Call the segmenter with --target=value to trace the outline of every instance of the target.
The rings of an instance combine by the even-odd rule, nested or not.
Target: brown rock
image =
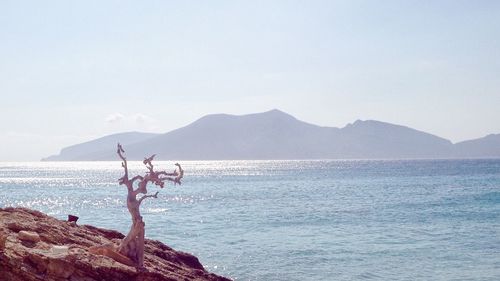
[[[5,245],[7,238],[7,233],[5,232],[1,229],[0,230],[0,251],[2,251]]]
[[[18,236],[19,239],[24,241],[28,241],[36,243],[40,241],[40,237],[36,232],[26,231],[22,230],[24,231],[19,231]]]
[[[72,215],[68,215],[68,222],[74,222],[76,223],[79,218],[78,216]]]
[[[18,232],[23,229],[21,224],[15,221],[13,221],[6,224],[7,228],[15,232]]]
[[[58,220],[39,212],[23,208],[0,208],[0,281],[36,281],[83,280],[87,281],[102,280],[112,281],[125,280],[151,281],[176,280],[196,280],[225,281],[229,279],[207,272],[195,256],[175,250],[158,241],[145,239],[145,256],[144,269],[140,270],[117,261],[122,257],[114,255],[113,247],[124,235],[116,231],[87,226],[70,225],[66,222]],[[110,244],[109,250],[101,247],[106,244]]]
[[[71,263],[65,259],[63,258],[52,258],[54,259],[49,259],[49,260],[47,268],[47,275],[62,278],[68,278],[74,273],[75,269]]]
[[[112,246],[114,245],[106,245],[91,247],[88,250],[89,253],[99,255],[103,255],[109,257],[122,264],[130,266],[134,266],[135,263],[126,256],[123,255],[116,251],[116,247]]]

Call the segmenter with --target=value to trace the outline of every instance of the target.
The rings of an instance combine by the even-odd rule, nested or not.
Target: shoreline
[[[8,281],[69,280],[117,280],[140,280],[144,281],[163,280],[190,280],[227,281],[231,279],[207,272],[196,256],[173,249],[159,241],[155,240],[145,239],[145,257],[144,270],[138,270],[134,267],[123,264],[114,259],[104,255],[93,253],[88,249],[98,246],[117,243],[125,236],[118,231],[100,228],[89,225],[79,225],[74,222],[60,220],[38,211],[19,207],[0,208],[0,279]]]

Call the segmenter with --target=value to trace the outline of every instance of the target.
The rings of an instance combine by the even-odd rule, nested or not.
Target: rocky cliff
[[[158,241],[146,239],[145,248],[145,269],[141,270],[125,265],[110,257],[89,252],[91,247],[109,244],[116,244],[125,236],[119,232],[86,225],[81,226],[73,222],[62,221],[33,210],[22,208],[0,208],[0,281],[16,281],[69,280],[73,281],[128,280],[144,281],[163,280],[202,280],[221,281],[229,279],[207,272],[195,256],[175,250]]]

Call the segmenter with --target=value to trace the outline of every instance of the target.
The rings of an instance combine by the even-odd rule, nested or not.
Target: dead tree
[[[117,248],[109,245],[96,247],[90,250],[91,252],[108,256],[120,262],[131,265],[135,265],[137,268],[142,269],[144,262],[144,242],[145,226],[139,208],[142,201],[148,198],[157,198],[158,192],[152,195],[148,195],[147,187],[148,183],[152,183],[163,189],[165,181],[171,181],[175,184],[181,184],[181,180],[184,172],[180,165],[176,163],[177,168],[171,174],[164,171],[155,171],[152,162],[155,155],[144,159],[143,163],[148,170],[144,176],[139,175],[129,178],[127,163],[122,146],[118,144],[117,153],[121,159],[124,170],[124,176],[119,179],[119,184],[126,186],[128,191],[127,200],[127,206],[132,218],[132,225],[130,231]],[[137,182],[137,188],[134,189],[134,182]],[[138,198],[136,196],[140,194],[145,194]]]

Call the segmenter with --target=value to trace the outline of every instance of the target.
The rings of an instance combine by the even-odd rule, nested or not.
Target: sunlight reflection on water
[[[377,279],[435,280],[440,279],[499,280],[500,224],[500,160],[494,160],[340,161],[181,161],[186,175],[181,186],[168,185],[163,190],[150,185],[149,192],[160,191],[158,198],[144,201],[141,207],[146,225],[146,237],[158,239],[177,249],[194,253],[209,270],[241,280],[330,280],[333,273],[338,280]],[[123,172],[119,161],[104,162],[68,162],[0,163],[0,206],[20,206],[39,210],[64,220],[69,213],[80,217],[79,223],[114,229],[127,233],[130,227],[130,217],[126,208],[126,190],[116,182]],[[146,169],[141,162],[129,162],[130,174],[144,173]],[[175,161],[158,161],[156,167],[173,171]]]

